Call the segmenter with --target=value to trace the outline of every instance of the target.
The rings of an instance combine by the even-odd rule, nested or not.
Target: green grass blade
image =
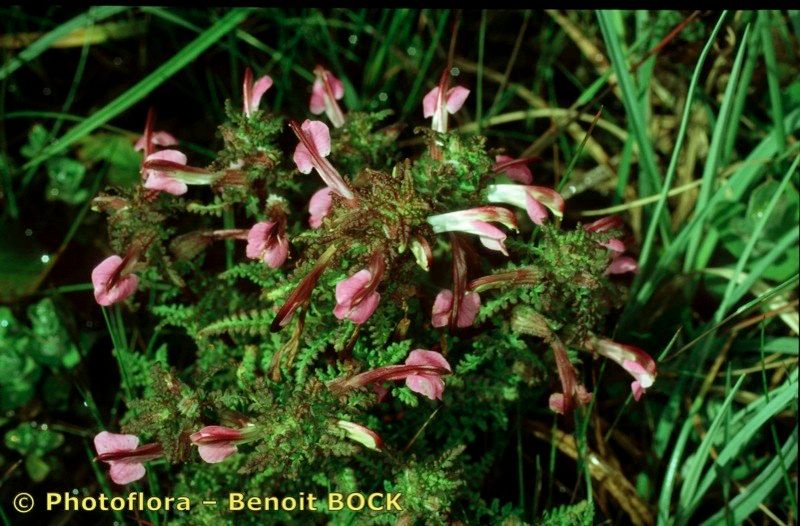
[[[771,19],[773,15],[771,11],[760,11],[758,14],[762,46],[764,55],[769,96],[775,136],[781,149],[785,147],[786,141],[785,132],[783,127],[784,113],[781,97],[781,91],[779,82],[777,61],[772,36],[772,21]]]
[[[681,151],[686,134],[691,113],[692,105],[700,75],[708,55],[727,16],[728,12],[724,11],[720,16],[697,61],[688,89],[684,109],[675,143],[663,186],[653,216],[655,218],[661,217],[666,205],[668,192],[676,173]],[[644,269],[648,267],[655,237],[657,222],[651,221],[644,240],[639,258],[639,266]],[[636,291],[640,285],[642,279],[645,279],[646,273],[641,271],[635,278],[631,291]]]
[[[692,510],[689,506],[695,495],[697,487],[712,445],[716,439],[724,418],[731,406],[736,394],[747,376],[742,375],[732,389],[719,409],[713,421],[697,449],[688,462],[688,470],[680,490],[676,524],[686,524],[691,516]]]
[[[790,465],[795,462],[798,452],[798,430],[796,426],[791,436],[784,445],[780,455],[776,456],[751,483],[747,485],[747,490],[737,496],[725,507],[701,524],[701,526],[718,526],[726,523],[726,514],[731,513],[734,524],[740,524],[762,504],[783,478],[783,470],[780,465]]]
[[[700,190],[695,206],[696,210],[704,210],[709,203],[714,185],[717,178],[722,149],[724,145],[725,133],[729,125],[731,112],[733,108],[733,100],[748,42],[749,24],[745,29],[725,90],[714,127],[703,171]],[[699,267],[696,257],[698,248],[703,237],[699,229],[689,241],[686,256],[684,260],[684,270],[688,271]]]
[[[658,169],[652,143],[648,135],[646,119],[637,96],[627,61],[623,52],[619,34],[613,29],[612,12],[600,9],[597,13],[600,26],[623,97],[622,101],[634,130],[647,183],[645,193],[650,194],[660,191],[662,185],[660,173]]]
[[[244,20],[251,10],[247,8],[237,8],[230,11],[171,58],[135,85],[118,97],[88,117],[84,121],[70,129],[60,138],[48,147],[38,156],[24,165],[25,169],[42,162],[53,155],[59,153],[141,100],[163,83],[195,59],[204,51],[214,44]]]
[[[761,174],[765,167],[765,160],[771,159],[779,153],[777,142],[774,135],[770,134],[755,148],[751,152],[741,167],[729,177],[711,197],[705,208],[698,211],[659,257],[647,279],[642,281],[641,288],[636,292],[635,299],[628,303],[623,319],[629,319],[631,314],[638,311],[650,298],[663,278],[668,274],[669,269],[685,248],[691,238],[719,203],[725,201],[734,202],[740,200],[744,194]],[[787,129],[794,130],[800,126],[800,110],[795,110],[786,117]]]
[[[737,460],[737,456],[757,431],[775,415],[780,412],[791,402],[798,399],[797,383],[787,381],[783,386],[772,393],[769,401],[752,416],[743,428],[726,442],[718,457],[703,478],[689,505],[689,509],[693,510],[697,508],[702,498],[716,479],[719,469],[724,470],[729,467],[728,464]]]
[[[0,81],[5,79],[25,64],[31,61],[49,49],[56,41],[78,29],[91,25],[97,22],[128,10],[129,6],[96,6],[60,25],[34,42],[16,56],[0,67]]]

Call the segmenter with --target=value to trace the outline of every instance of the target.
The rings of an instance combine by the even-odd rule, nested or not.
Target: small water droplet
[[[457,67],[453,67],[450,72],[451,76],[456,77],[460,75],[460,69]]]
[[[72,494],[74,495],[78,495],[79,492],[77,488],[73,488],[75,489],[72,489]]]
[[[384,102],[388,100],[388,94],[385,92],[380,92],[378,96],[378,99],[382,102]]]
[[[47,431],[49,427],[48,424],[45,423],[41,425],[41,430],[43,431]]]
[[[4,328],[9,326],[9,321],[5,319],[1,320],[0,321],[0,327],[2,327]]]
[[[29,237],[32,236],[33,232],[32,229],[29,228],[25,230],[25,236]]]
[[[113,64],[118,67],[122,65],[123,61],[121,57],[115,57],[113,60]]]
[[[51,94],[51,89],[47,87],[45,87],[42,91],[43,95],[48,96]]]
[[[42,255],[40,259],[41,259],[42,263],[48,263],[50,260],[50,256],[46,254],[44,255]]]
[[[354,34],[351,34],[348,38],[348,40],[351,45],[355,45],[358,41],[358,36]]]
[[[415,56],[417,53],[417,49],[413,46],[411,46],[407,48],[407,54],[410,56]]]

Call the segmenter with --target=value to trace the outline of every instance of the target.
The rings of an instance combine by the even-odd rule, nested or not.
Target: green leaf
[[[7,432],[4,438],[5,445],[10,449],[17,451],[24,455],[43,455],[54,450],[62,445],[64,441],[63,435],[57,432],[51,431],[44,426],[39,427],[29,423],[22,423],[14,429]]]
[[[50,471],[50,467],[39,455],[28,455],[25,459],[25,465],[26,471],[31,479],[35,482],[41,482],[46,478]]]

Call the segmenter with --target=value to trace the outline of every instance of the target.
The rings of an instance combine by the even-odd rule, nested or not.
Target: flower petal
[[[103,431],[94,436],[94,442],[95,448],[98,454],[120,451],[127,451],[136,449],[139,444],[139,437],[129,434],[119,434]]]
[[[461,328],[472,326],[480,308],[481,302],[479,293],[469,291],[465,294],[460,303],[457,319],[457,326]]]
[[[446,105],[448,113],[454,114],[462,107],[471,91],[463,86],[455,86],[447,91],[446,98]]]
[[[627,256],[618,256],[613,259],[605,271],[606,274],[622,274],[631,272],[636,273],[638,270],[638,263],[634,258]]]
[[[144,477],[146,470],[143,464],[139,462],[112,461],[110,463],[109,474],[113,482],[119,485],[124,485],[140,479]]]
[[[123,264],[123,259],[117,255],[112,255],[105,259],[93,269],[91,277],[93,285],[95,298],[98,304],[108,306],[123,300],[133,294],[138,286],[139,280],[138,276],[131,274],[119,277],[115,283],[109,283],[109,279],[119,271],[119,267]]]
[[[329,155],[331,150],[331,145],[330,134],[328,126],[321,121],[313,121],[306,119],[301,126],[302,131],[306,133],[315,146],[320,156],[325,157]]]
[[[202,460],[208,463],[219,463],[237,452],[237,446],[227,442],[225,443],[202,445],[198,446],[198,452]]]
[[[144,184],[144,188],[152,190],[157,190],[178,196],[185,194],[188,190],[187,184],[172,177],[165,172],[154,170],[148,170],[147,172],[148,176]]]
[[[519,161],[509,156],[503,155],[497,155],[495,158],[495,165],[492,166],[493,171],[504,174],[511,179],[523,184],[530,184],[533,179],[532,171],[527,167],[526,162]]]
[[[271,269],[279,268],[285,261],[288,255],[288,241],[284,235],[280,235],[272,246],[268,247],[264,254],[264,261]]]
[[[424,349],[416,349],[411,351],[405,361],[405,365],[417,365],[437,367],[451,371],[452,371],[451,367],[447,361],[441,353]]]
[[[424,118],[430,118],[435,114],[437,102],[439,94],[439,87],[437,86],[427,93],[423,99],[423,114]]]
[[[441,400],[442,398],[444,387],[444,383],[440,377],[431,375],[424,375],[412,374],[406,377],[406,385],[413,391],[427,397],[432,400],[438,399]]]
[[[537,200],[532,197],[528,194],[526,197],[526,210],[531,220],[538,225],[543,225],[548,216],[547,209]]]
[[[258,108],[262,97],[265,93],[273,84],[273,80],[270,76],[266,75],[256,80],[252,87],[250,106],[250,112],[255,112]]]
[[[309,103],[309,109],[311,113],[317,115],[322,113],[326,110],[325,101],[325,89],[323,81],[318,78],[313,82],[311,97]]]
[[[251,259],[260,259],[266,250],[267,240],[269,234],[274,226],[275,223],[271,222],[259,222],[252,227],[248,232],[247,239],[246,256]]]
[[[345,279],[342,280],[337,283],[335,291],[335,296],[337,303],[343,304],[351,301],[371,280],[371,273],[366,269],[362,269],[362,270]]]
[[[332,190],[329,186],[319,190],[313,194],[309,202],[309,211],[310,215],[309,222],[310,226],[315,229],[320,227],[323,219],[330,213],[332,202],[331,194]]]
[[[449,322],[449,317],[453,302],[453,295],[450,289],[444,289],[437,294],[432,310],[432,326],[437,328],[447,326]]]

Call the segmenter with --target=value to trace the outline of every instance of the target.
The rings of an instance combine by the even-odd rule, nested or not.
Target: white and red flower
[[[641,396],[654,384],[657,374],[656,361],[648,354],[636,346],[618,343],[610,340],[597,338],[593,343],[594,350],[599,354],[613,360],[635,378],[631,385],[631,390],[636,401],[640,400]]]
[[[183,195],[188,191],[188,187],[186,183],[171,176],[168,171],[151,168],[145,170],[145,178],[144,187],[151,190],[159,190],[174,195]],[[187,156],[178,150],[170,149],[166,149],[149,154],[145,159],[145,164],[149,161],[164,161],[175,165],[175,168],[187,166]]]
[[[330,154],[331,148],[330,132],[326,124],[320,121],[305,120],[301,126],[294,121],[290,121],[290,126],[300,141],[294,152],[293,159],[300,173],[308,174],[315,169],[328,187],[338,194],[347,199],[352,199],[354,195],[339,173],[326,158]]]
[[[444,384],[442,377],[453,372],[446,359],[439,352],[422,349],[416,349],[410,353],[403,365],[393,365],[381,367],[347,378],[338,379],[328,383],[328,387],[335,392],[342,392],[371,385],[378,386],[384,382],[391,381],[405,380],[408,388],[431,399],[442,399]]]
[[[468,291],[463,296],[459,303],[456,326],[462,328],[472,326],[479,311],[481,302],[479,293]],[[432,310],[432,325],[435,327],[443,327],[448,325],[453,307],[453,295],[452,291],[448,289],[444,289],[437,294]]]
[[[432,118],[432,130],[442,133],[446,132],[448,127],[448,119],[447,115],[456,113],[463,105],[471,91],[462,86],[457,86],[448,89],[449,79],[449,71],[445,70],[438,85],[425,95],[423,99],[423,116],[426,118]]]
[[[497,155],[495,158],[495,163],[492,167],[492,170],[497,173],[506,175],[511,179],[525,185],[531,184],[533,180],[533,175],[527,164],[540,158],[536,157],[531,157],[515,158],[505,155]]]
[[[312,114],[318,115],[325,112],[334,127],[339,128],[345,124],[345,117],[343,112],[337,101],[343,98],[344,94],[344,86],[342,82],[329,71],[318,64],[314,70],[315,76],[315,80],[313,84],[309,107]]]
[[[131,257],[123,258],[117,255],[112,255],[105,259],[94,268],[91,275],[95,299],[99,305],[108,306],[124,300],[135,292],[139,283],[139,279],[137,275],[131,273],[135,260]]]
[[[249,118],[257,110],[263,96],[266,92],[273,84],[272,78],[267,75],[261,77],[254,81],[251,69],[248,67],[245,71],[243,85],[243,113]]]
[[[357,324],[363,324],[376,310],[380,300],[380,295],[376,290],[385,269],[385,262],[381,255],[377,254],[371,258],[369,269],[363,269],[337,283],[335,291],[336,305],[332,313],[339,319],[348,319]]]
[[[427,218],[427,222],[432,226],[435,233],[439,233],[451,231],[457,231],[477,235],[484,246],[490,249],[499,251],[506,255],[509,255],[503,242],[507,237],[505,233],[490,223],[497,222],[502,224],[511,229],[517,230],[517,224],[513,213],[506,208],[494,206],[485,206],[465,210],[435,215]]]
[[[177,145],[178,141],[173,135],[165,131],[153,131],[150,138],[150,150],[152,150],[154,146],[158,146],[165,147]],[[146,143],[146,135],[142,135],[136,142],[134,147],[136,151],[144,151],[148,150]]]
[[[247,237],[246,257],[253,259],[261,259],[271,268],[279,268],[285,261],[288,254],[288,241],[286,235],[284,221],[257,222],[248,232]]]
[[[97,454],[96,460],[100,460],[109,464],[109,474],[114,483],[122,485],[141,479],[146,473],[144,462],[158,458],[164,453],[160,444],[152,443],[139,446],[139,439],[135,435],[111,433],[103,430],[94,437],[94,443]]]
[[[553,189],[539,186],[507,184],[498,184],[496,185],[489,185],[487,199],[493,203],[503,203],[512,205],[526,210],[531,220],[538,225],[542,225],[548,216],[548,210],[556,217],[563,217],[565,204],[561,195]]]
[[[237,443],[244,439],[244,435],[241,430],[231,428],[223,426],[212,425],[204,427],[198,431],[190,435],[190,441],[198,447],[198,452],[203,461],[209,463],[219,463],[237,452]]]

